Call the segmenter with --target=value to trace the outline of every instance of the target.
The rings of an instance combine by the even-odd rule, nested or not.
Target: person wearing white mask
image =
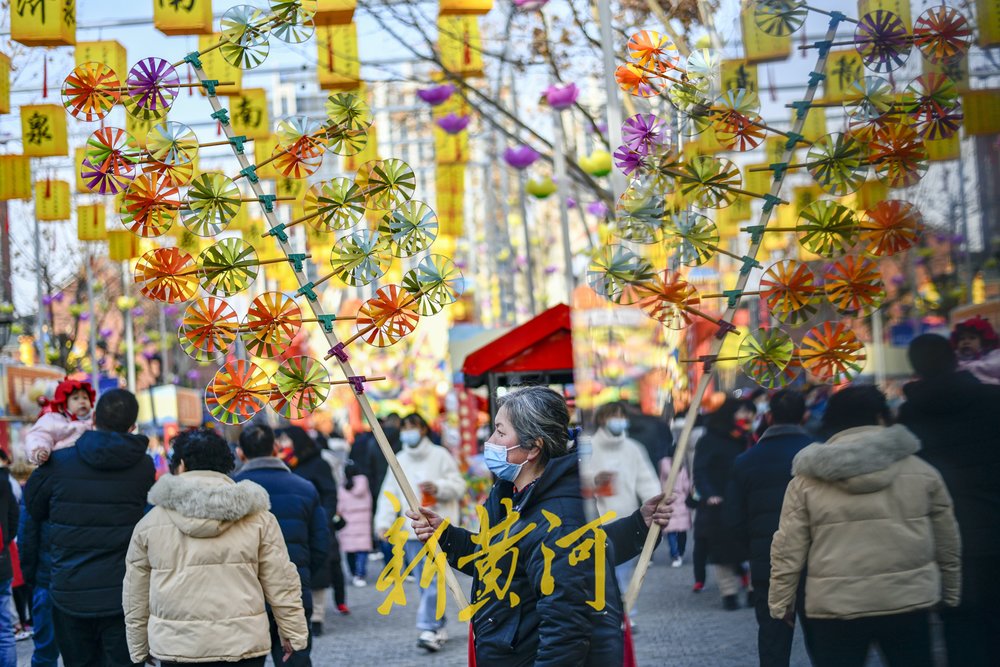
[[[629,516],[641,506],[644,500],[661,493],[659,480],[642,445],[627,436],[628,422],[623,406],[616,401],[600,406],[595,415],[597,429],[592,437],[592,454],[580,460],[582,483],[590,491],[596,502],[598,513],[602,516],[611,510],[615,513],[614,519]],[[632,559],[615,567],[615,571],[620,590],[625,591],[632,575],[637,559]]]
[[[399,439],[404,446],[398,455],[398,460],[407,478],[421,497],[421,505],[448,519],[452,525],[457,525],[459,518],[459,501],[466,490],[466,484],[453,457],[445,447],[434,445],[428,437],[429,425],[419,414],[413,413],[403,419]],[[422,588],[417,616],[417,627],[420,632],[417,645],[431,653],[440,650],[447,639],[446,618],[436,619],[437,582],[431,582],[428,587]],[[385,536],[398,516],[386,494],[391,493],[405,508],[405,500],[394,475],[386,475],[378,497],[374,523],[377,536]],[[405,527],[409,534],[405,547],[407,563],[413,561],[423,546],[416,536],[409,521]],[[420,582],[424,562],[422,558],[411,573]]]

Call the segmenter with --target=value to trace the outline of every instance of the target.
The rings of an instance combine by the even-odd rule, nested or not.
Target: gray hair
[[[541,440],[541,461],[546,464],[549,459],[564,455],[569,452],[569,412],[564,398],[559,394],[548,387],[536,386],[518,388],[498,400],[498,408],[505,408],[518,439],[518,446],[527,449],[534,449],[538,440]]]

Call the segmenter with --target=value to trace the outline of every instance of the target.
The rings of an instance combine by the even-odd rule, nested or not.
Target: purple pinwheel
[[[558,86],[552,85],[548,86],[544,93],[545,100],[551,108],[561,111],[570,107],[576,102],[580,92],[574,82],[564,86]]]
[[[134,116],[146,119],[155,119],[163,116],[177,97],[180,81],[176,69],[167,61],[161,58],[150,57],[141,60],[130,69],[126,82],[126,94],[123,102],[128,112]]]
[[[526,144],[515,147],[508,147],[503,154],[503,158],[508,165],[516,169],[521,170],[525,169],[539,159],[540,155],[532,148]]]
[[[449,114],[435,121],[438,126],[447,133],[452,135],[457,134],[465,130],[471,121],[471,117],[467,116],[459,116],[453,113]]]
[[[654,147],[661,146],[668,142],[670,138],[670,130],[666,123],[653,114],[636,114],[625,121],[622,126],[622,137],[625,147],[646,156]]]
[[[631,149],[627,146],[623,145],[618,148],[614,154],[614,159],[616,167],[626,175],[630,175],[638,169],[645,167],[645,156]]]
[[[610,208],[602,201],[594,201],[586,205],[586,212],[597,217],[607,217]]]
[[[417,90],[417,94],[420,99],[432,106],[437,106],[448,100],[455,91],[455,87],[450,84],[443,84],[429,88]]]

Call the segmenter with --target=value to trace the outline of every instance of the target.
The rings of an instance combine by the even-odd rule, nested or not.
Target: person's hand
[[[602,471],[596,474],[594,480],[594,485],[600,487],[611,483],[614,477],[614,472]]]
[[[282,639],[281,642],[283,653],[282,658],[282,662],[288,662],[292,656],[293,652],[293,648],[290,640],[286,639]]]
[[[151,656],[147,656],[146,660],[144,662],[149,665],[156,665],[156,663],[153,657]]]
[[[421,492],[436,496],[438,492],[438,487],[434,482],[428,481],[424,481],[426,482],[421,482],[418,486]]]
[[[39,465],[44,464],[50,457],[50,452],[45,449],[41,449],[37,451],[36,456]]]
[[[794,610],[790,610],[783,616],[782,620],[785,624],[794,629],[795,623],[795,619],[794,621],[795,615]]]
[[[409,510],[404,514],[412,520],[411,525],[418,539],[422,542],[426,542],[435,532],[440,526],[443,520],[441,516],[426,508],[421,507],[419,513]]]
[[[722,496],[710,496],[706,501],[707,505],[712,506],[716,506],[722,504],[723,500]]]
[[[675,497],[671,496],[670,502],[663,502],[665,495],[661,493],[646,500],[640,508],[640,513],[648,529],[653,522],[662,528],[668,524],[673,513],[672,503]]]

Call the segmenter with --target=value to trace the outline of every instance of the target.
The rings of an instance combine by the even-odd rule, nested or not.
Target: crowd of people
[[[369,560],[411,562],[419,593],[414,650],[437,652],[449,641],[446,617],[438,613],[438,585],[424,576],[420,554],[432,537],[451,567],[472,576],[471,664],[635,665],[631,641],[639,626],[622,599],[651,526],[657,526],[673,567],[683,567],[690,543],[694,593],[705,594],[709,563],[725,609],[755,608],[759,665],[789,666],[795,630],[800,627],[809,659],[816,667],[861,667],[874,645],[890,667],[934,665],[930,627],[940,618],[949,666],[992,665],[1000,653],[1000,629],[994,559],[1000,556],[1000,385],[985,362],[997,346],[991,329],[977,321],[959,326],[953,338],[919,335],[908,348],[914,375],[895,411],[879,388],[860,383],[817,397],[797,388],[727,397],[699,417],[669,498],[661,492],[678,456],[667,420],[643,415],[627,403],[611,402],[595,411],[590,434],[571,426],[571,410],[562,394],[544,387],[522,387],[499,398],[492,432],[483,445],[483,462],[495,480],[480,509],[484,533],[463,527],[459,504],[468,502],[467,477],[420,414],[384,418],[381,433],[360,433],[351,445],[335,434],[317,437],[296,426],[246,425],[232,444],[210,428],[184,431],[172,440],[168,474],[157,475],[145,436],[136,433],[137,400],[121,388],[96,397],[87,382],[62,382],[24,443],[33,470],[22,488],[0,464],[0,667],[17,665],[15,633],[32,625],[34,665],[184,665],[263,665],[270,654],[275,664],[310,665],[313,638],[323,634],[329,595],[338,614],[349,614],[346,587],[370,585]],[[380,446],[389,445],[419,500],[420,511],[407,510],[402,489]],[[592,552],[600,539],[604,570],[578,566],[579,553]],[[514,521],[521,528],[515,550],[503,546],[512,531],[488,530]]]

